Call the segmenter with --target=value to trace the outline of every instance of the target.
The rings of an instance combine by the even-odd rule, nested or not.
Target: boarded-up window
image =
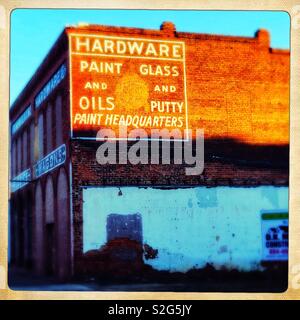
[[[60,170],[58,178],[57,187],[57,213],[58,211],[57,220],[57,233],[58,241],[57,256],[58,272],[58,276],[62,279],[70,275],[71,248],[70,245],[70,216],[68,208],[69,199],[68,188],[68,182],[66,174],[64,170]]]
[[[12,172],[11,170],[12,177],[15,177],[16,175],[17,158],[16,141],[14,141],[12,145],[12,153],[11,164]]]
[[[27,130],[25,130],[23,134],[23,139],[22,143],[23,151],[22,156],[23,154],[23,159],[22,170],[25,170],[26,169],[28,165],[27,156],[28,145],[27,144],[28,139]]]
[[[43,216],[43,209],[42,190],[40,182],[38,182],[35,195],[35,204],[34,227],[34,238],[33,245],[34,245],[33,249],[34,267],[37,273],[39,274],[43,274],[44,272],[44,230],[43,225],[44,227]]]
[[[120,238],[126,238],[132,240],[139,241],[137,242],[142,242],[142,218],[140,214],[129,214],[125,215],[119,214],[111,214],[107,216],[107,241]]]
[[[50,104],[49,103],[47,108],[46,115],[46,151],[47,155],[50,151],[52,151],[52,115],[52,105]]]
[[[22,140],[21,136],[19,136],[17,144],[17,174],[21,172],[22,158]]]
[[[56,125],[56,146],[60,146],[63,142],[63,137],[62,118],[62,99],[60,95],[58,95],[56,99],[55,106]]]
[[[43,141],[44,126],[43,119],[43,114],[41,113],[38,118],[38,158],[40,159],[42,158],[44,154]]]
[[[35,160],[34,159],[34,144],[35,134],[34,136],[35,131],[34,127],[34,123],[32,122],[30,126],[30,137],[29,141],[28,150],[30,150],[29,153],[30,151],[29,158],[30,158],[29,163],[32,164],[33,164]]]
[[[56,251],[54,232],[55,228],[54,223],[55,223],[54,212],[54,195],[53,184],[51,175],[49,175],[47,179],[46,185],[45,204],[45,215],[46,231],[45,235],[46,249],[46,268],[48,274],[53,274],[55,270],[55,249]]]
[[[46,186],[45,205],[45,220],[46,224],[49,224],[54,223],[54,197],[53,184],[51,176],[50,175],[47,179]]]

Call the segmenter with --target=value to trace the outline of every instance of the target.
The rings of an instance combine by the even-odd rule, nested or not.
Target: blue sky
[[[158,29],[163,21],[171,21],[175,24],[178,31],[244,36],[253,37],[256,30],[260,28],[268,29],[271,35],[271,46],[275,48],[289,48],[290,19],[288,14],[284,12],[248,11],[192,11],[148,10],[93,10],[31,9],[17,9],[12,12],[11,19],[11,55],[10,66],[11,70],[10,81],[10,101],[13,102],[29,80],[63,29],[67,25],[73,25],[83,22],[94,24],[112,25]]]

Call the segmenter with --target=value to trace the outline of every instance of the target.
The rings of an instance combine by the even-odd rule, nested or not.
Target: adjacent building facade
[[[10,264],[33,269],[38,274],[52,274],[63,280],[78,275],[106,273],[112,275],[130,268],[136,272],[146,270],[184,272],[202,268],[209,264],[215,267],[247,271],[260,269],[263,260],[283,260],[287,258],[288,175],[289,121],[289,51],[270,48],[270,39],[267,31],[259,30],[253,38],[223,36],[177,32],[173,23],[163,23],[160,30],[150,30],[90,25],[66,28],[10,109],[11,147],[11,189],[9,218],[10,226]],[[100,126],[95,119],[87,123],[82,115],[94,114],[99,105],[93,105],[92,94],[103,97],[106,103],[101,105],[108,114],[113,105],[123,114],[148,114],[151,101],[177,101],[179,109],[177,119],[191,129],[204,128],[205,160],[204,171],[199,175],[186,175],[185,166],[173,164],[99,164],[95,157],[100,143],[91,137]],[[97,83],[108,85],[108,89],[86,88]],[[162,92],[155,88],[165,80],[166,86]],[[147,43],[146,51],[139,46]]]

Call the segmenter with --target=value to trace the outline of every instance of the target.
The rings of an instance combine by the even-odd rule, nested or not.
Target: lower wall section
[[[234,268],[245,271],[259,269],[262,256],[262,237],[261,212],[268,211],[288,210],[288,187],[261,186],[248,188],[220,187],[211,188],[203,187],[164,189],[159,188],[121,187],[92,187],[83,189],[83,250],[84,254],[92,250],[98,250],[109,241],[118,238],[127,238],[142,243],[144,247],[150,248],[150,256],[143,255],[144,263],[150,265],[157,270],[161,270],[185,272],[194,268],[202,268],[208,263],[217,268],[223,267]]]

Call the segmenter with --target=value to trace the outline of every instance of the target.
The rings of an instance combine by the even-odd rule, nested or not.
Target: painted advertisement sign
[[[50,171],[54,169],[65,162],[66,158],[66,145],[64,144],[59,147],[37,162],[37,163],[34,167],[34,171],[36,179],[37,178]]]
[[[20,189],[26,186],[31,180],[31,171],[30,169],[26,169],[17,176],[12,179],[11,188],[11,192],[15,192]]]
[[[185,49],[184,42],[180,41],[151,39],[147,38],[111,36],[96,34],[69,33],[71,105],[71,116],[72,136],[78,138],[95,139],[100,128],[113,129],[116,133],[116,139],[122,138],[119,128],[120,126],[128,130],[137,129],[144,129],[148,132],[152,129],[179,129],[184,139],[184,130],[188,126],[185,68]]]
[[[60,83],[65,77],[67,73],[67,69],[65,63],[63,63],[56,72],[46,84],[38,94],[35,99],[35,108],[39,108],[40,106],[47,98],[51,93]]]
[[[32,114],[31,105],[29,105],[22,114],[18,117],[16,121],[14,122],[13,123],[11,127],[11,133],[14,134],[21,128],[26,121],[30,118]]]
[[[262,219],[262,236],[263,258],[264,261],[273,261],[288,260],[288,212],[273,212],[271,213],[262,213],[261,217]]]

